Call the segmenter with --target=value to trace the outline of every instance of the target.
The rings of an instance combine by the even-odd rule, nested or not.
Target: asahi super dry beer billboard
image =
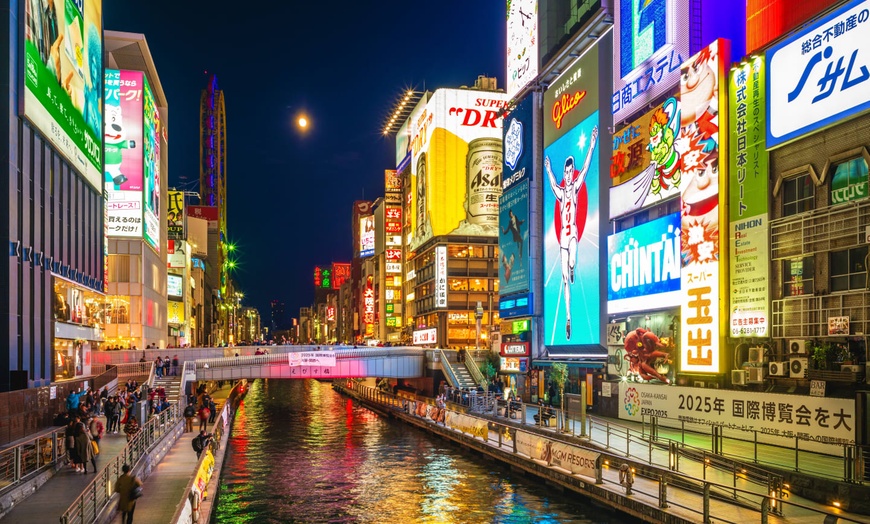
[[[769,337],[769,272],[768,155],[766,150],[765,101],[765,64],[763,56],[756,56],[732,69],[729,76],[729,141],[731,153],[729,157],[730,279],[730,336],[735,337]]]
[[[500,113],[507,103],[507,96],[503,93],[471,90],[440,89],[435,91],[422,109],[419,105],[412,114],[409,128],[411,135],[412,206],[410,248],[414,250],[434,236],[450,234],[473,236],[498,236],[498,199],[501,194],[502,152],[502,120]]]

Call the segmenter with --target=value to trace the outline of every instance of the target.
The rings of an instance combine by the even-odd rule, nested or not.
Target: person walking
[[[209,410],[207,401],[204,401],[202,406],[199,410],[198,414],[200,421],[200,425],[199,427],[200,431],[205,431],[207,428],[208,421],[212,412]]]
[[[170,376],[171,360],[168,354],[165,358],[163,363],[164,367],[164,376],[166,377]]]
[[[193,449],[196,453],[197,459],[199,459],[202,453],[207,447],[213,435],[207,434],[205,430],[201,430],[198,436],[194,437],[192,441],[192,445]]]
[[[171,363],[171,372],[172,376],[178,376],[179,360],[178,356],[177,354],[173,356]]]
[[[216,411],[216,406],[212,397],[208,396],[208,407],[210,412],[209,423],[209,424],[213,424],[215,420],[217,414]]]
[[[161,378],[163,377],[163,361],[162,357],[158,356],[155,362],[155,366],[154,368],[156,377]]]
[[[121,524],[132,524],[135,507],[137,498],[134,492],[137,487],[141,487],[143,484],[139,478],[131,474],[131,468],[129,464],[122,465],[122,473],[118,478],[115,484],[114,492],[119,494],[119,501],[118,508],[122,515]]]
[[[90,433],[83,422],[78,424],[75,436],[75,450],[81,465],[81,473],[87,473],[87,462],[90,461],[93,467],[93,473],[96,473],[96,463],[93,445],[90,437]]]

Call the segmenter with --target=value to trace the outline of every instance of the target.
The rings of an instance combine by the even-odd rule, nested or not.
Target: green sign
[[[89,183],[102,194],[103,77],[101,0],[76,1],[72,0],[58,0],[49,2],[23,2],[26,31],[24,45],[24,115]]]
[[[390,327],[395,327],[399,326],[398,317],[387,317],[386,320],[386,325]]]
[[[863,155],[850,160],[836,164],[834,173],[831,182],[831,204],[834,205],[868,197],[868,166]]]
[[[766,149],[765,96],[765,65],[763,56],[758,56],[750,63],[743,63],[731,70],[729,96],[729,117],[730,147],[729,156],[730,198],[730,218],[732,222],[768,213],[768,157]]]
[[[768,158],[766,150],[765,65],[763,57],[759,56],[740,64],[731,70],[729,77],[729,171],[730,307],[730,337],[768,337],[770,317],[768,304],[769,286],[769,209]]]
[[[385,306],[386,313],[390,313],[390,314],[394,312],[394,304],[392,303],[387,303]]]
[[[525,319],[512,322],[512,333],[516,334],[529,331],[530,327],[530,323],[529,319]]]

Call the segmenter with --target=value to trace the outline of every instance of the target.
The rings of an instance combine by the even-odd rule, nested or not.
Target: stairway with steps
[[[441,362],[444,364],[450,366],[459,384],[452,384],[453,387],[475,389],[478,385],[474,380],[464,363],[460,362]]]
[[[177,401],[181,393],[180,391],[181,383],[181,374],[177,376],[159,377],[155,377],[153,385],[153,389],[164,388],[166,395],[167,401],[171,404]]]

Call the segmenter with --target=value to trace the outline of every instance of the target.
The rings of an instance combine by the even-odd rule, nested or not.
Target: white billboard
[[[512,98],[524,87],[538,75],[538,0],[514,0],[508,3],[507,16],[507,97]]]

